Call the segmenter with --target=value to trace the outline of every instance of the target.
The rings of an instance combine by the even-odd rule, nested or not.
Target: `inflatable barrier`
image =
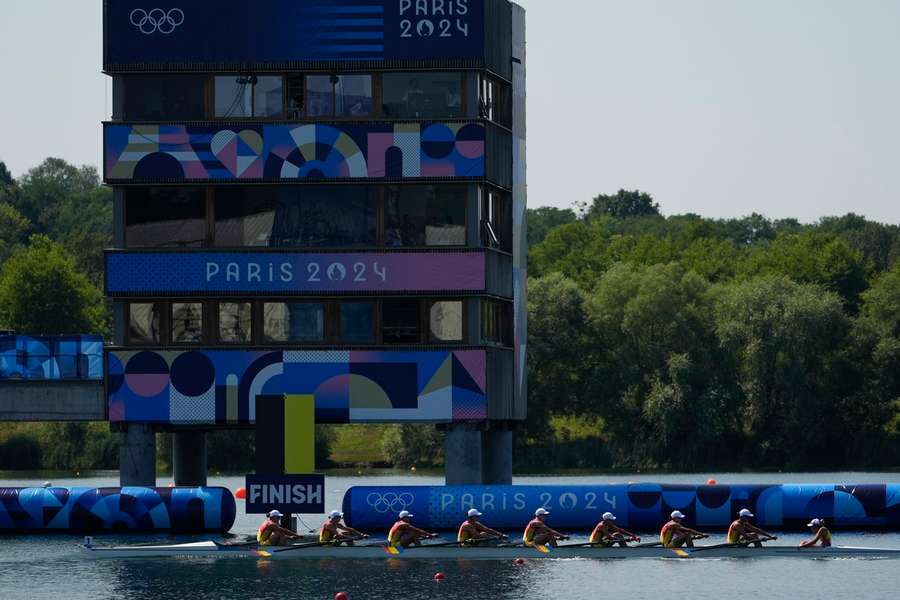
[[[0,533],[43,532],[99,533],[106,532],[145,533],[168,532],[183,533],[226,532],[233,526],[236,514],[236,503],[230,491],[222,487],[184,488],[161,488],[127,487],[120,488],[50,487],[46,488],[0,488]]]
[[[539,506],[552,511],[548,522],[552,527],[573,530],[590,530],[605,511],[613,511],[622,527],[640,531],[657,531],[676,508],[686,515],[686,524],[709,530],[724,530],[741,508],[751,509],[760,527],[785,530],[802,530],[812,517],[825,517],[834,528],[900,530],[900,484],[845,485],[841,484],[768,485],[750,484],[724,485],[691,485],[642,483],[636,484],[567,486],[450,486],[352,487],[344,494],[343,507],[346,519],[355,528],[387,531],[401,509],[415,514],[415,524],[425,529],[445,530],[457,528],[468,508],[475,507],[484,512],[486,521],[491,527],[515,530],[523,528]]]

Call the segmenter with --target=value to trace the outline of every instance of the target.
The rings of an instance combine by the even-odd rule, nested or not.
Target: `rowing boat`
[[[83,544],[79,546],[88,557],[124,559],[160,557],[182,557],[247,558],[271,560],[334,559],[513,560],[517,558],[560,559],[579,558],[590,559],[663,558],[762,558],[766,557],[839,558],[900,558],[900,549],[853,547],[801,548],[794,546],[768,546],[757,548],[724,544],[720,545],[680,549],[669,549],[658,547],[605,548],[581,546],[550,548],[545,552],[535,548],[509,546],[489,547],[427,546],[408,548],[397,553],[382,545],[371,545],[346,547],[324,546],[298,546],[268,547],[230,545],[209,541],[170,545],[126,546],[99,546]]]

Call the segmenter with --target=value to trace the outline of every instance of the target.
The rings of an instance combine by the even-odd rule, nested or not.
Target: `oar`
[[[557,548],[570,548],[585,547],[598,546],[603,545],[608,543],[617,544],[621,542],[625,542],[634,541],[630,539],[614,540],[606,540],[598,542],[588,542],[584,543],[561,545]],[[642,546],[624,546],[627,547],[644,547]]]
[[[417,548],[431,548],[440,547],[459,546],[464,545],[470,543],[469,541],[465,542],[456,541],[454,542],[450,542],[431,544],[425,544],[418,546],[413,545],[404,549],[409,550]],[[493,541],[503,539],[499,537],[492,537],[488,538],[482,538],[475,541],[481,542],[488,541]]]
[[[277,553],[285,552],[285,551],[324,546],[334,545],[336,540],[332,540],[332,541],[308,543],[285,546],[278,546],[264,547],[268,550],[269,549],[273,550]],[[342,541],[356,541],[365,538],[352,538],[345,540],[339,540]]]

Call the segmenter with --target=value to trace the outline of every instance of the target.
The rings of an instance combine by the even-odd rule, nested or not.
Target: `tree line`
[[[528,210],[529,284],[529,416],[516,435],[518,470],[567,467],[636,469],[789,468],[872,468],[900,465],[900,228],[849,214],[805,224],[793,219],[772,220],[756,214],[737,219],[709,219],[693,214],[664,216],[650,194],[624,190],[564,209],[545,207]],[[93,167],[72,165],[50,157],[16,180],[0,161],[0,328],[39,334],[110,332],[110,310],[102,297],[103,251],[112,241],[112,196]],[[91,457],[74,459],[86,439],[87,424],[0,424],[0,467],[115,468],[117,439],[100,424],[90,425]],[[440,464],[442,435],[429,429],[398,426],[386,429],[378,457],[398,466]],[[253,448],[248,432],[220,432],[210,437],[210,466],[227,469],[230,447]],[[336,437],[328,428],[320,428],[322,456]],[[168,441],[160,436],[161,462],[165,463]]]
[[[815,469],[890,467],[900,463],[900,228],[849,214],[809,224],[754,216],[719,221],[694,215],[663,216],[650,195],[636,191],[621,191],[614,195],[602,195],[571,210],[544,208],[529,211],[529,418],[518,441],[527,460],[534,460],[560,440],[548,440],[545,424],[558,414],[594,423],[595,453],[574,453],[571,466],[604,466],[627,469],[708,469],[712,468]]]

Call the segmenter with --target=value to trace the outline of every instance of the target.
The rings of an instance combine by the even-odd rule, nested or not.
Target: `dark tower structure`
[[[525,417],[525,11],[506,0],[176,0],[149,5],[135,0],[105,0],[104,70],[113,80],[114,113],[104,127],[104,179],[115,191],[115,248],[107,251],[106,292],[115,306],[115,345],[105,353],[109,420],[122,431],[122,484],[154,483],[154,432],[173,430],[176,483],[205,483],[205,430],[253,426],[258,394],[313,397],[319,423],[432,423],[447,429],[447,478],[450,483],[502,483],[511,479],[512,425]]]

